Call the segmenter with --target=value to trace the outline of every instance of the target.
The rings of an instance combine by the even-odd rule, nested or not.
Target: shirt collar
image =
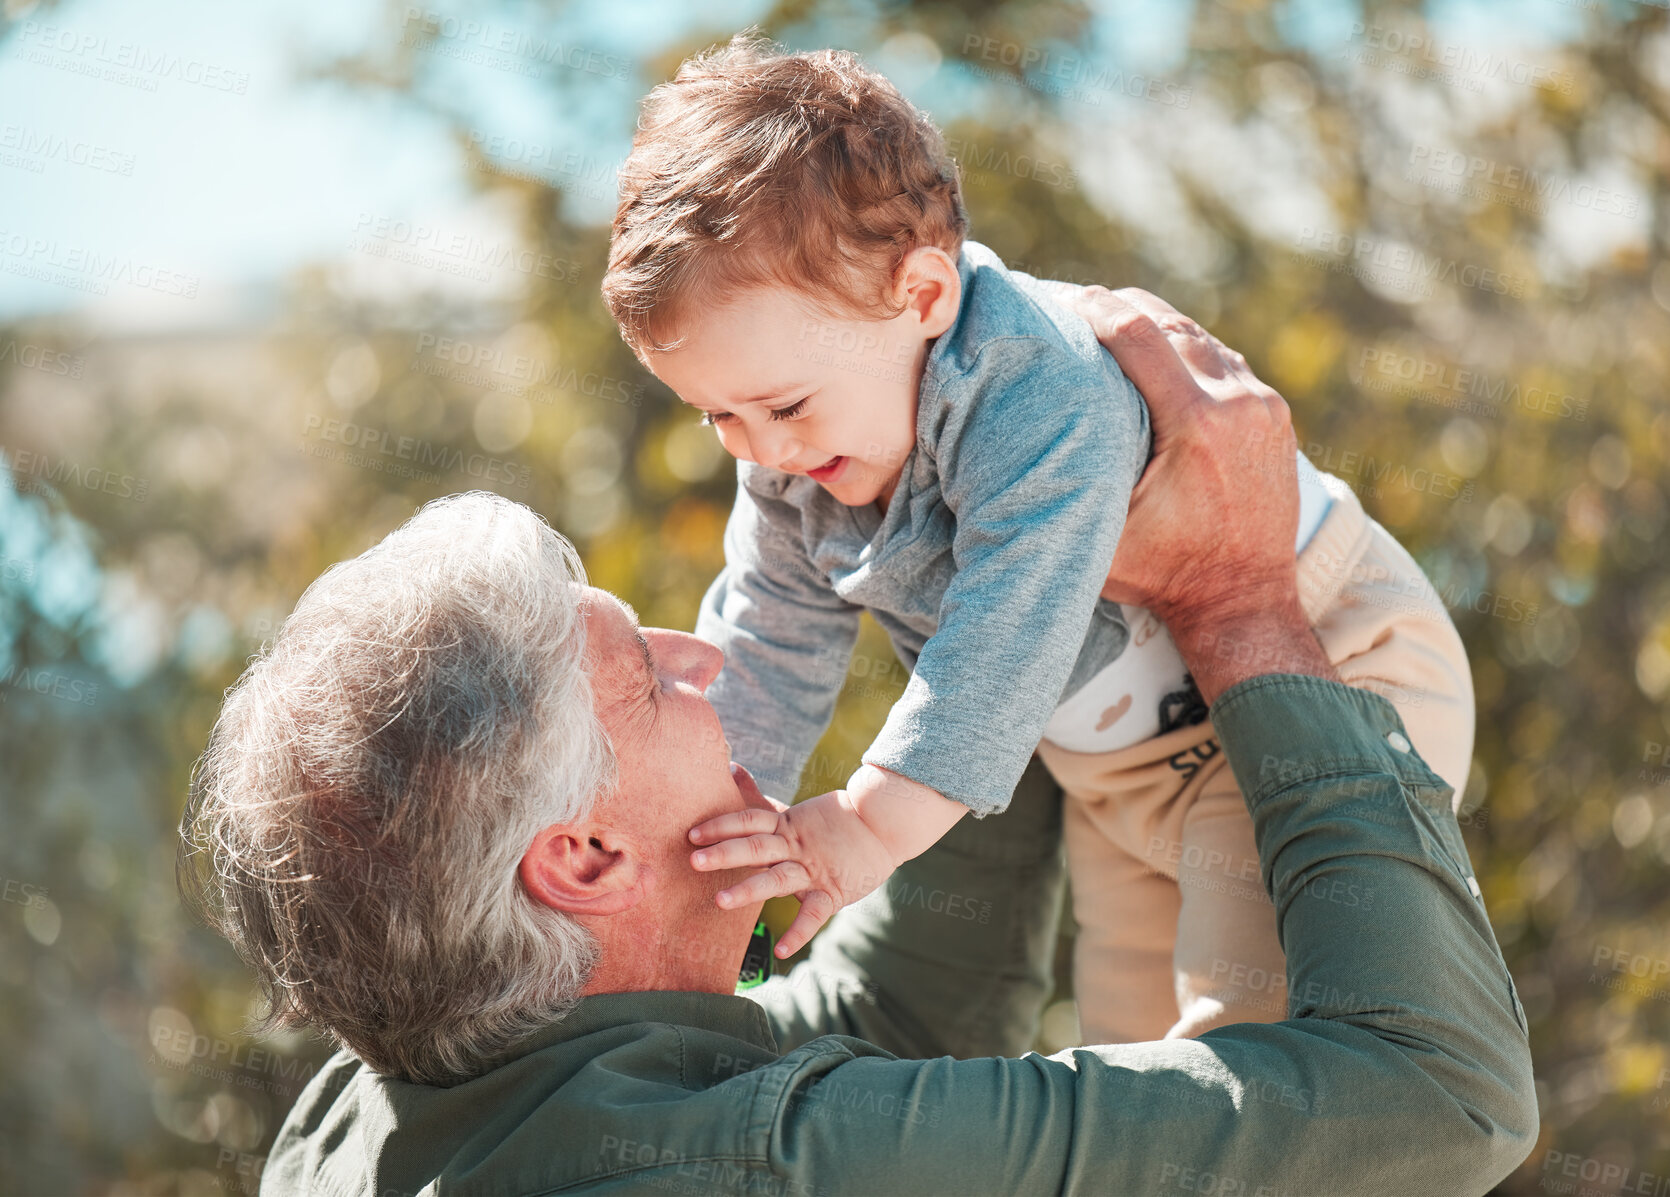
[[[703,1029],[721,1033],[774,1053],[779,1052],[776,1040],[761,1006],[741,996],[685,991],[644,991],[589,996],[581,999],[569,1014],[520,1040],[490,1063],[494,1068],[550,1046],[618,1026],[650,1022]]]

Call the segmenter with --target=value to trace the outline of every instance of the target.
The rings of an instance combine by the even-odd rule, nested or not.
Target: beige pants
[[[1076,754],[1045,741],[1038,753],[1065,790],[1064,838],[1078,929],[1074,964],[1082,1042],[1096,1044],[1191,1036],[1230,1022],[1276,1022],[1286,1017],[1284,958],[1277,939],[1273,907],[1263,887],[1249,813],[1208,720],[1113,753]],[[1472,685],[1464,648],[1442,602],[1409,554],[1365,512],[1345,482],[1325,476],[1335,502],[1297,561],[1301,600],[1321,644],[1347,684],[1379,693],[1394,703],[1417,752],[1461,796],[1470,766],[1475,720]]]

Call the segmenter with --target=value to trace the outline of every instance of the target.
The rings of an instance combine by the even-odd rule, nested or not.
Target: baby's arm
[[[705,596],[695,631],[725,651],[725,666],[707,692],[730,742],[732,757],[747,767],[765,790],[792,795],[809,752],[828,723],[857,631],[858,612],[839,598],[804,552],[797,509],[778,495],[781,479],[743,464],[735,504],[725,535],[727,565]],[[803,911],[779,946],[779,956],[791,955],[834,911],[878,887],[895,867],[934,844],[967,809],[899,775],[866,765],[846,786],[795,806],[708,821],[691,840],[712,845],[692,863],[707,870],[751,865],[775,867],[724,893],[733,903],[789,894],[802,895]]]
[[[705,692],[729,741],[731,758],[745,766],[765,793],[792,800],[809,755],[830,721],[858,631],[859,611],[839,597],[806,552],[800,530],[801,512],[781,494],[784,476],[739,462],[737,496],[724,536],[726,565],[704,597],[694,632],[725,652],[724,668]]]
[[[799,950],[836,911],[875,890],[898,866],[934,845],[969,809],[901,775],[865,764],[853,776],[846,789],[832,791],[777,811],[750,809],[718,816],[690,830],[693,843],[714,845],[693,852],[692,866],[703,871],[748,867],[763,869],[717,895],[717,904],[727,908],[792,894],[801,901],[800,912],[777,944],[776,953],[782,959]]]

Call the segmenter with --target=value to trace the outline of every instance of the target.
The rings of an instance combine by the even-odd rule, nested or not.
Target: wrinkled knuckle
[[[1272,388],[1264,386],[1264,396],[1267,407],[1279,427],[1290,430],[1292,426],[1292,410],[1290,405],[1283,396]]]
[[[1138,346],[1156,346],[1166,342],[1165,334],[1151,316],[1138,310],[1131,309],[1121,311],[1112,316],[1109,323],[1109,332],[1117,339],[1127,341]]]
[[[1161,331],[1168,337],[1181,337],[1191,339],[1203,339],[1205,335],[1204,330],[1193,320],[1178,313],[1165,313],[1158,318],[1157,323]]]

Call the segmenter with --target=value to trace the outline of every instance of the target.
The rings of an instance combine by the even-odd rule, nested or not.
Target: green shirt
[[[1537,1118],[1523,1012],[1487,919],[1444,783],[1409,749],[1395,708],[1376,695],[1316,679],[1270,675],[1235,686],[1212,709],[1215,727],[1251,809],[1288,960],[1289,1020],[1220,1028],[1197,1039],[1024,1053],[1045,997],[1061,881],[1058,793],[1035,767],[1006,814],[964,822],[867,900],[842,911],[816,940],[810,960],[745,997],[673,991],[591,996],[477,1079],[445,1090],[378,1076],[342,1052],[304,1090],[280,1132],[262,1178],[262,1193],[335,1195],[617,1193],[726,1195],[945,1194],[1212,1194],[1217,1196],[1484,1193],[1533,1149]]]

